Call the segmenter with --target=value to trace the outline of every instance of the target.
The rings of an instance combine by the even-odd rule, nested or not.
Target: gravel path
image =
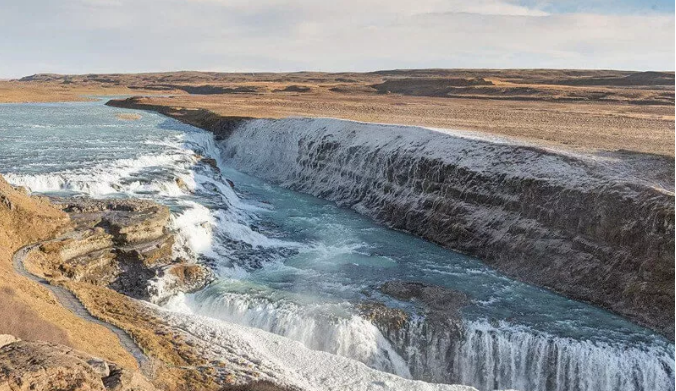
[[[56,297],[61,304],[63,306],[84,320],[100,325],[108,329],[117,335],[123,348],[129,352],[137,361],[141,369],[145,368],[148,358],[137,344],[133,340],[127,332],[111,324],[93,317],[85,307],[73,293],[62,287],[51,285],[48,281],[29,272],[25,267],[23,262],[28,253],[40,244],[32,244],[23,247],[16,251],[13,256],[13,265],[17,273],[34,281],[48,288]]]

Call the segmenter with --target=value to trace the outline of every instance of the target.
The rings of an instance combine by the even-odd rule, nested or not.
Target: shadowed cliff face
[[[522,280],[551,288],[573,298],[593,302],[656,329],[673,338],[674,317],[671,309],[674,304],[674,199],[672,193],[654,188],[638,179],[620,177],[606,166],[615,166],[613,161],[596,162],[533,148],[462,138],[418,128],[373,125],[331,120],[286,119],[242,122],[221,145],[224,157],[236,168],[294,189],[334,201],[396,228],[405,230],[448,247],[478,256],[499,269]]]

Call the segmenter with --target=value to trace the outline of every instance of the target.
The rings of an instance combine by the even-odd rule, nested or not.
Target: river
[[[152,113],[142,113],[139,120],[123,120],[116,115],[130,111],[107,107],[98,102],[0,105],[0,171],[10,183],[47,195],[87,195],[93,197],[143,197],[168,205],[172,211],[172,226],[179,236],[174,250],[182,256],[210,265],[219,279],[199,293],[178,295],[161,304],[169,310],[200,315],[262,329],[300,342],[307,347],[354,359],[376,369],[424,381],[471,385],[480,389],[557,390],[674,390],[674,345],[658,335],[606,311],[506,277],[473,258],[377,224],[351,210],[285,188],[245,174],[230,167],[210,133]],[[463,292],[470,300],[462,309],[463,330],[461,335],[429,328],[423,313],[412,303],[395,300],[377,289],[385,282],[395,280],[421,282]],[[376,301],[409,313],[411,319],[396,334],[387,334],[360,315],[358,304]],[[197,155],[214,158],[219,168],[197,164]]]

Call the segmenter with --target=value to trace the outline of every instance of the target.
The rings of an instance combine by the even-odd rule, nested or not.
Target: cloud
[[[312,0],[267,0],[254,2],[241,0],[65,0],[58,2],[43,0],[28,0],[4,7],[0,17],[0,50],[3,54],[0,76],[18,76],[38,72],[82,73],[94,72],[151,71],[187,69],[232,71],[239,70],[324,70],[329,71],[416,67],[481,67],[500,68],[523,67],[661,69],[674,69],[674,13],[651,13],[638,15],[556,12],[545,1],[519,2],[499,0],[420,0],[416,2],[397,0],[350,0],[327,2]]]

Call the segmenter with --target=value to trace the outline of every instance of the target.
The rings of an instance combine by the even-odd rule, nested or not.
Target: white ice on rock
[[[214,350],[227,350],[241,357],[256,361],[259,370],[270,373],[270,377],[279,383],[298,387],[310,391],[343,391],[348,390],[365,391],[405,390],[410,391],[477,391],[472,387],[457,385],[437,384],[405,379],[398,376],[373,369],[358,361],[324,352],[308,349],[302,344],[284,337],[257,329],[196,315],[166,310],[162,310],[163,319],[173,327],[185,331],[193,337],[204,342]]]

